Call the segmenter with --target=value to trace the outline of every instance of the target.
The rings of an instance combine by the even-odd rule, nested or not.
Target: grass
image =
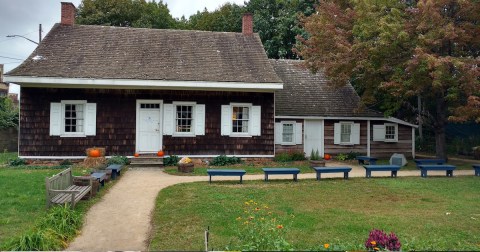
[[[27,166],[9,167],[5,165],[8,160],[16,157],[16,153],[1,153],[0,158],[0,250],[7,250],[6,245],[11,239],[20,239],[20,236],[26,235],[26,237],[35,238],[33,235],[38,234],[33,231],[44,224],[40,222],[51,214],[46,208],[45,178],[54,175],[66,167]],[[102,188],[95,198],[88,201],[81,201],[76,205],[75,210],[82,220],[87,210],[94,204],[99,201],[104,194],[112,187],[114,183],[106,183],[104,188]],[[80,174],[89,170],[79,167],[74,169],[74,174]],[[74,237],[71,235],[67,237],[67,241]]]
[[[374,228],[396,233],[402,244],[402,250],[480,250],[480,184],[477,177],[434,178],[428,179],[403,177],[394,179],[386,178],[378,178],[372,179],[356,178],[345,181],[340,179],[327,179],[320,182],[309,180],[302,180],[297,183],[286,181],[272,181],[268,183],[257,181],[250,181],[242,185],[231,182],[220,182],[209,184],[203,182],[177,185],[162,190],[158,196],[153,218],[154,227],[149,250],[203,250],[203,231],[210,226],[210,244],[209,249],[222,250],[235,241],[236,233],[237,217],[243,214],[244,202],[253,199],[261,205],[267,205],[284,219],[286,238],[293,246],[294,250],[322,250],[325,243],[342,250],[354,250],[365,249],[363,244],[368,237],[369,232]],[[291,215],[296,216],[288,222],[286,217]]]

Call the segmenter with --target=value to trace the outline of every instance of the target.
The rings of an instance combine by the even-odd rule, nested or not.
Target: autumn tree
[[[425,111],[419,115],[430,119],[434,128],[436,144],[436,153],[439,158],[446,158],[446,144],[445,129],[448,121],[464,121],[472,119],[480,120],[480,79],[480,1],[441,0],[402,1],[398,0],[333,0],[321,2],[315,14],[304,19],[304,28],[309,35],[307,39],[298,38],[302,41],[296,49],[305,60],[307,67],[314,71],[323,70],[334,86],[341,86],[348,82],[352,83],[362,96],[362,100],[367,104],[374,104],[383,109],[387,114],[391,114],[405,106],[414,107],[414,102],[419,95],[425,102]]]

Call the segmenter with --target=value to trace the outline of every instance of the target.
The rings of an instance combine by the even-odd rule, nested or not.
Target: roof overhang
[[[400,124],[416,128],[418,128],[418,125],[415,125],[399,119],[398,118],[390,117],[345,117],[313,116],[275,116],[276,119],[290,119],[321,120],[354,120],[369,121],[367,120],[374,121],[388,121],[394,123]]]
[[[181,81],[159,80],[122,79],[104,79],[82,78],[41,77],[23,76],[9,76],[5,75],[5,82],[14,83],[24,87],[66,88],[85,88],[108,89],[141,89],[186,90],[226,91],[259,92],[273,92],[277,90],[283,89],[283,83],[256,83],[234,82],[222,82],[200,81]]]

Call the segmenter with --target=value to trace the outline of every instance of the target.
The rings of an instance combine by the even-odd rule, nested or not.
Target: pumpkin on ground
[[[100,150],[93,148],[95,149],[91,149],[89,152],[89,156],[92,157],[100,157],[101,155],[101,154]]]
[[[161,150],[157,152],[157,156],[162,157],[164,156],[164,152],[165,151]]]
[[[329,154],[325,154],[324,157],[325,160],[330,160],[331,159],[331,155]]]

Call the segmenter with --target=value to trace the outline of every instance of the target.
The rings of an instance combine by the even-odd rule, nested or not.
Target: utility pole
[[[39,44],[41,42],[42,38],[42,24],[39,24]]]

